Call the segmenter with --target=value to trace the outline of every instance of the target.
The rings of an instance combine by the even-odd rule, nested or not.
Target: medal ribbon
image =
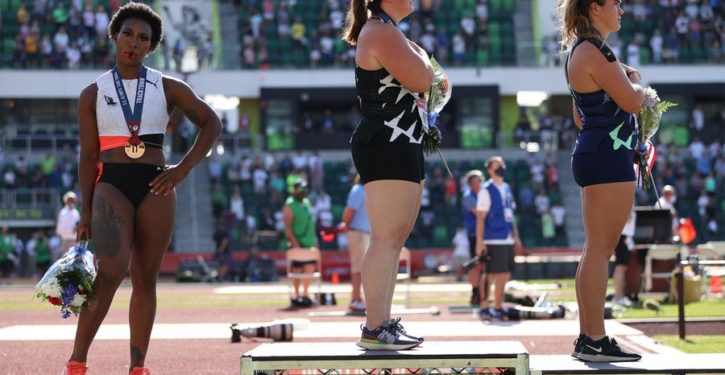
[[[131,134],[129,141],[130,144],[135,146],[141,143],[139,136],[140,124],[142,116],[143,108],[147,68],[142,65],[137,78],[137,85],[133,112],[131,112],[130,102],[124,87],[117,67],[114,67],[111,72],[113,77],[114,85],[129,131]]]

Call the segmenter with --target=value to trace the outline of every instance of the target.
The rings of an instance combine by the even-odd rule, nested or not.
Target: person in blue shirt
[[[347,197],[347,203],[342,216],[342,221],[338,227],[340,231],[347,232],[350,261],[350,269],[352,289],[352,296],[349,308],[350,312],[365,312],[366,306],[362,298],[361,289],[361,277],[362,261],[366,250],[370,242],[370,228],[365,203],[365,192],[359,175],[355,175],[354,183]]]
[[[476,221],[477,199],[483,178],[483,173],[479,170],[471,170],[465,175],[465,179],[468,186],[468,190],[464,194],[461,201],[463,213],[463,220],[469,243],[469,254],[470,258],[476,257]],[[473,267],[468,270],[468,278],[472,288],[472,294],[470,300],[471,306],[479,306],[481,297],[479,287],[483,265],[478,261]]]
[[[485,269],[486,277],[481,280],[482,287],[487,289],[481,294],[487,297],[489,285],[494,284],[494,309],[489,309],[489,298],[481,298],[479,315],[481,319],[486,320],[496,319],[502,320],[506,317],[502,307],[505,283],[509,280],[514,267],[514,251],[520,252],[522,246],[514,220],[514,214],[515,204],[510,186],[504,181],[506,166],[501,156],[492,156],[485,162],[486,170],[490,178],[479,191],[477,199],[476,242],[476,256],[487,258]]]

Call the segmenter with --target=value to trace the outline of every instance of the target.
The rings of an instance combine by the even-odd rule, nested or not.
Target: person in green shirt
[[[283,210],[283,215],[285,226],[285,233],[288,243],[289,249],[300,248],[310,249],[310,251],[318,251],[317,237],[315,231],[315,224],[311,205],[307,197],[308,190],[306,181],[299,179],[293,186],[291,196],[287,198]],[[313,260],[310,261],[292,261],[291,267],[291,271],[297,273],[314,273],[317,261]],[[295,298],[302,298],[305,302],[310,303],[308,291],[311,279],[306,279],[302,280],[302,295],[299,291],[300,285],[300,279],[293,279],[293,285],[295,294]]]
[[[13,260],[14,254],[15,236],[9,232],[9,228],[5,225],[0,232],[0,277],[4,279],[7,278],[8,282],[12,282],[12,273],[15,265]]]
[[[52,262],[52,256],[46,235],[41,230],[36,234],[35,255],[35,261],[37,269],[38,275],[43,276],[48,269]]]

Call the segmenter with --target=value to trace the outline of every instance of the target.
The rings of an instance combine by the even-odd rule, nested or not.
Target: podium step
[[[559,375],[568,374],[616,374],[620,375],[631,374],[670,374],[674,375],[697,374],[725,374],[725,354],[713,354],[651,355],[645,354],[640,361],[632,362],[608,363],[585,363],[566,355],[534,355],[530,357],[531,375],[538,375],[555,374]]]
[[[326,373],[333,369],[339,370],[335,373],[346,373],[350,370],[364,371],[370,373],[369,369],[389,369],[388,373],[396,373],[391,369],[458,369],[453,371],[441,371],[436,373],[457,372],[464,368],[507,368],[518,374],[528,374],[529,369],[528,352],[519,341],[441,341],[437,342],[424,342],[419,348],[403,351],[364,351],[352,343],[276,343],[262,344],[241,356],[241,375],[253,375],[258,372],[276,373],[287,370],[319,370],[319,373]]]

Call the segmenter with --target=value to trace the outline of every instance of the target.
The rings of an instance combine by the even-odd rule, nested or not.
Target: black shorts
[[[402,180],[419,183],[425,178],[423,149],[421,144],[405,142],[390,142],[391,132],[388,128],[381,128],[369,140],[364,137],[353,137],[351,144],[352,159],[363,184],[378,180]]]
[[[622,265],[626,266],[629,264],[631,252],[626,244],[626,236],[621,235],[618,243],[615,249],[615,265]]]
[[[635,175],[633,165],[633,152],[626,149],[619,149],[621,150],[610,152],[592,152],[573,154],[571,161],[572,173],[577,184],[582,187],[599,184],[621,182],[635,181]]]
[[[151,189],[149,183],[164,171],[165,167],[161,166],[141,163],[103,163],[101,175],[98,181],[99,183],[104,182],[113,186],[117,189],[133,204],[137,209]]]
[[[499,245],[495,244],[486,244],[487,253],[490,255],[490,260],[486,265],[486,273],[502,273],[513,272],[514,268],[514,244],[503,244]]]
[[[306,265],[311,264],[317,264],[317,261],[315,260],[310,260],[308,261],[291,261],[291,268],[295,269],[298,268],[302,268]]]

